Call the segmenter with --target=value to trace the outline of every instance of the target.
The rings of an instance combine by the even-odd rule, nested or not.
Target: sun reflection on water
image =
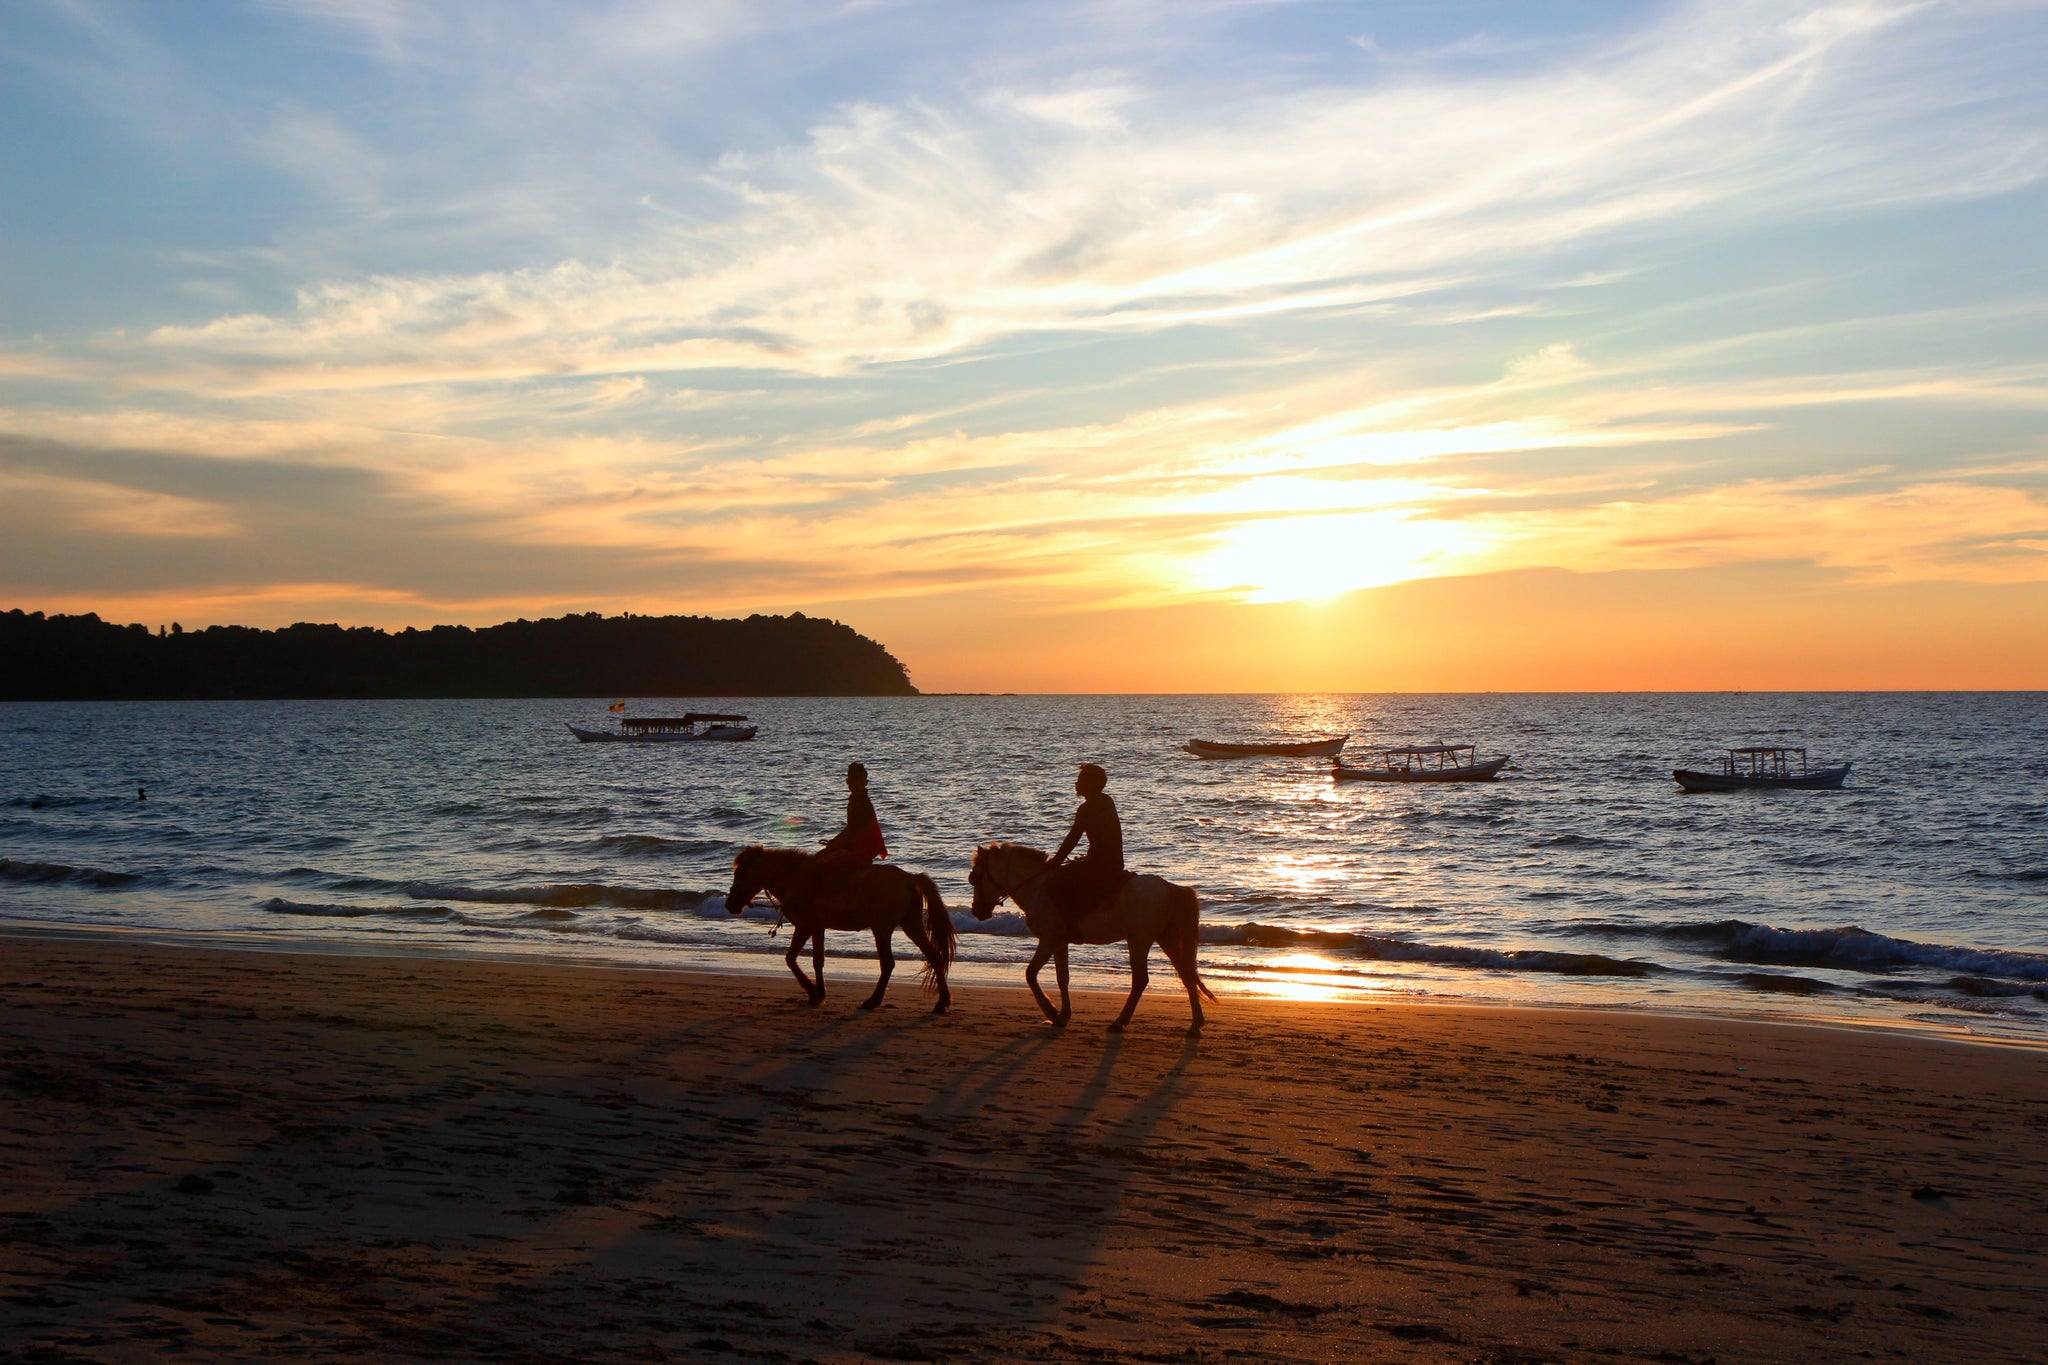
[[[1300,1001],[1340,1001],[1392,990],[1394,982],[1319,953],[1297,952],[1278,957],[1248,969],[1237,988],[1241,994]]]

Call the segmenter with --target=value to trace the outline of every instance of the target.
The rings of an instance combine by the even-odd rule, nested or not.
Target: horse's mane
[[[1009,842],[993,842],[976,848],[974,863],[979,866],[985,856],[1010,852],[1015,852],[1028,855],[1041,862],[1048,861],[1051,855],[1040,849],[1019,843]]]
[[[735,857],[735,863],[748,855],[778,861],[806,858],[810,856],[808,850],[766,846],[758,844],[744,846]]]

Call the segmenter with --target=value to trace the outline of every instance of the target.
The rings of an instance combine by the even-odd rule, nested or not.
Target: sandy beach
[[[0,944],[0,1354],[26,1360],[445,1358],[511,1360],[1543,1360],[2043,1359],[2048,1326],[2040,1229],[2048,1194],[2048,1055],[1900,1035],[1616,1013],[1224,1001],[1196,1041],[1177,990],[1154,990],[1125,1038],[1102,1033],[1116,1000],[1084,995],[1065,1034],[1042,1025],[1021,990],[961,988],[951,1017],[931,1018],[903,975],[885,1010],[855,1011],[867,964],[845,966],[823,1010],[800,1009],[789,983],[759,978],[436,959],[281,955],[23,936]]]

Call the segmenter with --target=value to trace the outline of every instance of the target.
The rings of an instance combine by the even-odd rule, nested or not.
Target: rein
[[[1050,872],[1055,865],[1049,860],[1036,871],[1030,874],[1010,888],[1004,888],[997,883],[996,904],[1000,904],[1006,899],[1014,901],[1016,893]],[[996,880],[992,877],[988,877],[991,884]]]

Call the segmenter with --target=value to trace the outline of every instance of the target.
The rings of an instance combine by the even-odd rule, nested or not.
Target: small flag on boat
[[[608,707],[608,711],[614,713],[626,711],[627,707],[625,702],[621,701],[612,704]]]

